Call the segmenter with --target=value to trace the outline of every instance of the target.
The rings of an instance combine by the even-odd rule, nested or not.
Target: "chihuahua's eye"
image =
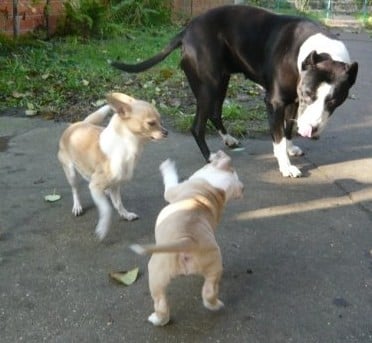
[[[156,121],[150,121],[147,123],[149,127],[154,127],[156,125]]]

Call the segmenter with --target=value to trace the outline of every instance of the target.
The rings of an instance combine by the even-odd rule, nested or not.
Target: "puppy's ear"
[[[226,155],[226,156],[218,160],[217,167],[222,170],[230,171],[232,168],[232,160],[230,156]]]
[[[132,106],[127,102],[121,100],[123,99],[119,99],[114,95],[117,94],[122,94],[120,93],[111,93],[106,96],[108,103],[113,107],[115,111],[120,117],[124,118],[129,116],[129,115],[132,111]]]
[[[220,150],[215,154],[214,155],[214,159],[212,162],[218,169],[227,170],[227,171],[232,169],[232,161],[231,157],[221,150]]]

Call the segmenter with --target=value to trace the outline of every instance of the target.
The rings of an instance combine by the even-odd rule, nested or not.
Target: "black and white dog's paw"
[[[301,172],[296,166],[288,164],[290,165],[282,166],[280,168],[280,172],[282,173],[283,177],[290,177],[295,178],[303,176]]]

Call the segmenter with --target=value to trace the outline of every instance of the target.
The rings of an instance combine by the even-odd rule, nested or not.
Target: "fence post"
[[[13,37],[16,38],[19,36],[20,24],[20,20],[18,12],[18,0],[13,0]]]
[[[332,9],[332,0],[328,0],[327,5],[326,18],[329,19],[331,15]]]
[[[363,15],[363,19],[365,22],[368,18],[367,2],[367,0],[364,0],[363,5],[363,10],[362,8]]]

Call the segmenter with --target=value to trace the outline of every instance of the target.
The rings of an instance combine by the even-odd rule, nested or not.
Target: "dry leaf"
[[[49,195],[46,195],[44,198],[45,200],[49,202],[53,202],[57,201],[61,199],[61,196],[57,194],[53,194]]]
[[[127,286],[128,286],[132,284],[137,280],[139,269],[138,267],[135,268],[131,270],[127,271],[112,272],[108,275],[114,280]]]

